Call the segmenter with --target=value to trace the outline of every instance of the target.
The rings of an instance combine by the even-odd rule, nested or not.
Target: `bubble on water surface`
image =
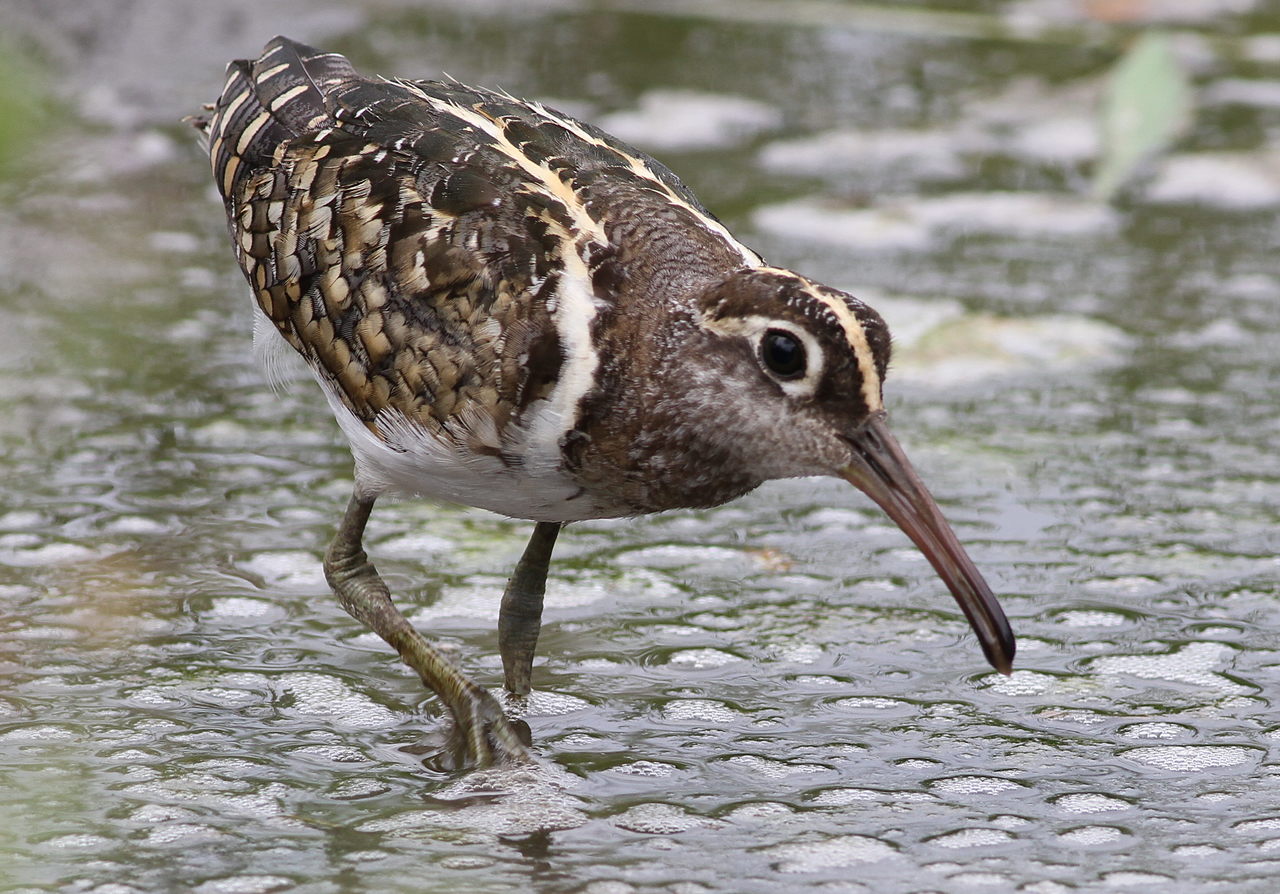
[[[873,837],[862,835],[845,835],[820,841],[783,844],[764,849],[764,854],[770,858],[778,861],[778,870],[785,873],[805,873],[880,861],[897,857],[898,853],[892,844]]]
[[[785,642],[768,645],[768,655],[776,661],[796,664],[813,664],[823,656],[823,648],[815,643],[805,642]],[[832,681],[838,683],[843,685],[842,681]]]
[[[339,780],[331,789],[331,796],[338,800],[356,800],[374,797],[387,792],[391,790],[391,786],[379,780],[359,778]]]
[[[436,555],[448,555],[457,551],[458,547],[454,541],[425,532],[414,532],[401,534],[378,540],[370,551],[381,557],[424,560]]]
[[[832,700],[829,704],[844,709],[858,711],[906,713],[915,711],[916,707],[910,703],[902,700],[873,696],[850,696]]]
[[[740,573],[749,569],[752,564],[751,556],[743,551],[722,547],[691,544],[666,544],[668,545],[638,547],[619,553],[614,560],[620,565],[662,569],[678,569],[692,566],[707,574],[736,571]]]
[[[1174,880],[1169,876],[1153,873],[1137,871],[1117,871],[1104,874],[1101,879],[1109,887],[1124,887],[1166,885]]]
[[[583,894],[634,894],[637,890],[633,885],[617,880],[597,880],[589,883],[583,890]]]
[[[1069,793],[1056,798],[1051,802],[1059,808],[1071,813],[1096,813],[1118,811],[1131,809],[1133,805],[1124,800],[1100,793]]]
[[[825,131],[810,135],[771,142],[760,151],[757,162],[766,170],[788,176],[824,176],[855,174],[864,180],[879,179],[898,173],[909,175],[912,180],[950,178],[964,171],[965,165],[960,156],[964,144],[954,133],[943,129],[925,130],[873,130],[849,128]]]
[[[1058,193],[1006,192],[981,193],[956,193],[924,197],[886,198],[872,208],[845,208],[819,198],[803,198],[762,206],[752,213],[752,222],[757,228],[780,239],[809,242],[863,251],[925,249],[940,241],[964,235],[1011,236],[1060,239],[1107,236],[1117,228],[1120,218],[1110,207]]]
[[[359,729],[373,729],[393,726],[400,722],[400,716],[352,689],[336,678],[315,673],[286,673],[277,679],[277,684],[292,702],[286,709],[288,713],[306,715],[324,719],[336,725]]]
[[[675,766],[660,762],[648,760],[638,760],[623,764],[610,768],[612,772],[628,775],[651,778],[663,778],[673,775],[678,770]]]
[[[604,115],[598,121],[599,126],[623,140],[651,150],[676,151],[703,150],[732,146],[758,133],[775,128],[781,123],[781,114],[778,109],[757,100],[740,96],[684,90],[663,89],[649,91],[640,96],[637,108]]]
[[[527,717],[547,717],[560,716],[591,708],[591,703],[582,698],[563,693],[535,689],[523,699],[522,714]],[[511,695],[504,689],[493,689],[492,694],[500,701]]]
[[[312,758],[327,762],[342,764],[369,763],[371,759],[366,755],[354,748],[348,746],[332,744],[301,745],[289,750],[289,754]]]
[[[677,651],[671,654],[668,660],[670,665],[692,669],[704,669],[717,668],[743,661],[740,657],[723,651],[711,648],[703,648]]]
[[[663,708],[663,717],[669,721],[688,722],[703,722],[711,724],[729,724],[740,718],[741,714],[720,702],[704,699],[684,699],[667,703]]]
[[[78,544],[61,542],[45,543],[34,535],[10,535],[0,539],[0,565],[8,565],[16,567],[35,567],[70,564],[89,561],[101,557],[104,552]]]
[[[1227,104],[1251,106],[1274,109],[1280,108],[1280,80],[1272,80],[1237,78],[1223,78],[1210,83],[1200,94],[1200,100],[1207,104]]]
[[[1119,612],[1100,610],[1069,610],[1057,614],[1054,618],[1056,622],[1065,626],[1077,628],[1096,627],[1119,627],[1131,623],[1131,619]]]
[[[499,835],[520,835],[575,828],[587,822],[588,818],[579,801],[565,791],[564,786],[572,781],[558,769],[535,766],[493,768],[473,771],[435,793],[439,806],[425,810],[410,810],[390,816],[366,821],[355,827],[360,832],[379,832],[399,836],[433,839],[443,836],[455,840],[483,841]]]
[[[723,825],[714,820],[696,815],[681,807],[665,803],[646,803],[634,805],[612,819],[613,824],[625,830],[649,834],[674,834],[697,828],[713,828]]]
[[[1085,116],[1070,116],[1035,122],[1015,130],[1009,137],[1008,148],[1011,154],[1033,161],[1063,166],[1079,164],[1090,161],[1097,156],[1100,146],[1097,123],[1094,118]]]
[[[1081,369],[1110,367],[1124,360],[1132,344],[1131,338],[1113,326],[1083,317],[1056,315],[1017,318],[980,314],[969,314],[923,333],[914,345],[907,345],[895,358],[895,380],[908,383],[961,385],[996,378],[1016,378],[1024,382],[1031,376],[1059,376]],[[892,315],[885,316],[893,331]]]
[[[0,530],[21,531],[44,526],[47,522],[46,516],[34,510],[12,510],[0,515]]]
[[[896,791],[886,791],[858,788],[834,788],[821,791],[809,799],[809,803],[819,806],[839,807],[863,803],[880,803],[890,805],[906,804],[938,800],[935,796],[925,792],[908,790]]]
[[[165,231],[154,231],[147,235],[147,244],[157,252],[182,254],[197,252],[201,246],[201,242],[194,234],[181,231]]]
[[[762,778],[771,779],[785,778],[790,776],[828,772],[831,768],[817,764],[779,761],[754,755],[737,755],[725,759],[725,762],[741,770],[745,770]]]
[[[176,529],[176,526],[172,528],[154,519],[135,515],[128,515],[114,518],[102,527],[103,533],[115,534],[152,535],[162,534]]]
[[[250,574],[261,578],[269,587],[303,591],[328,590],[321,561],[315,554],[299,550],[282,550],[256,553],[241,563],[242,570]]]
[[[57,849],[76,850],[88,850],[102,847],[113,843],[112,839],[100,835],[84,833],[57,836],[44,842],[45,846]]]
[[[948,876],[948,880],[951,884],[979,890],[994,890],[1004,887],[1006,888],[1012,884],[1012,879],[1009,875],[993,872],[965,871]]]
[[[271,894],[294,887],[294,883],[291,879],[280,876],[266,875],[239,875],[203,882],[194,888],[195,894]]]
[[[227,834],[212,826],[200,823],[172,823],[151,828],[141,843],[148,846],[161,846],[179,843],[189,845],[196,841],[220,840],[230,838]]]
[[[1158,204],[1198,204],[1221,210],[1252,211],[1273,208],[1280,204],[1280,166],[1275,153],[1211,152],[1206,153],[1175,155],[1165,159],[1158,165],[1156,175],[1145,190],[1145,201]]]
[[[762,823],[770,823],[789,820],[796,816],[797,811],[788,804],[770,801],[762,801],[741,805],[732,809],[724,816],[725,820],[733,822]]]
[[[1133,739],[1156,739],[1167,740],[1190,737],[1195,734],[1194,729],[1180,724],[1161,722],[1146,722],[1130,724],[1117,731],[1122,737]]]
[[[1075,845],[1089,846],[1094,845],[1111,844],[1128,836],[1122,829],[1110,826],[1082,826],[1059,833],[1059,839]]]
[[[140,825],[153,825],[168,821],[182,821],[194,819],[196,814],[189,809],[166,804],[145,804],[128,814],[129,820]]]
[[[220,597],[212,600],[208,609],[200,613],[205,620],[250,620],[257,621],[280,618],[285,614],[279,606],[265,600],[246,597]]]
[[[193,687],[186,692],[195,700],[232,707],[241,706],[260,701],[258,694],[239,689],[215,686]]]
[[[409,620],[421,629],[430,629],[438,619],[449,618],[484,620],[495,624],[505,583],[497,578],[482,582],[473,577],[470,583],[460,586],[449,586],[444,588],[427,604],[404,610]]]
[[[27,726],[15,726],[6,731],[0,733],[0,742],[19,745],[26,744],[42,744],[75,740],[81,738],[81,734],[67,727],[43,724],[35,724]]]
[[[1180,746],[1144,746],[1129,749],[1121,753],[1124,757],[1142,764],[1166,770],[1188,773],[1236,767],[1259,761],[1263,753],[1261,749],[1242,746],[1197,745]]]
[[[799,686],[810,687],[823,687],[842,688],[848,686],[848,681],[840,679],[836,677],[825,675],[800,674],[792,677],[791,682]]]
[[[946,848],[953,849],[994,846],[1008,842],[1015,838],[1012,834],[1001,829],[969,828],[948,833],[929,839],[931,843]]]
[[[930,788],[950,794],[970,795],[975,794],[995,794],[1021,788],[1019,784],[1013,781],[997,777],[979,776],[956,776],[935,780],[927,783]]]
[[[1214,845],[1206,844],[1193,844],[1189,845],[1180,845],[1173,848],[1172,852],[1179,856],[1197,858],[1203,858],[1215,856],[1223,852],[1223,849]]]
[[[1050,693],[1059,688],[1058,679],[1052,676],[1031,671],[1016,670],[1010,675],[991,675],[986,685],[989,689],[1001,695],[1014,696],[1040,695]]]
[[[1090,668],[1098,674],[1124,674],[1142,679],[1153,679],[1192,684],[1219,693],[1242,692],[1247,688],[1214,671],[1216,667],[1226,663],[1235,650],[1225,644],[1209,642],[1192,642],[1172,653],[1152,655],[1103,656],[1091,660]]]

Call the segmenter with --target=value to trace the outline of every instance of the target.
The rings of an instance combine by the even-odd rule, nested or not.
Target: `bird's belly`
[[[432,498],[480,508],[514,518],[553,522],[564,522],[598,518],[620,517],[635,514],[634,509],[585,490],[562,466],[557,444],[523,444],[512,455],[471,449],[460,443],[451,443],[423,429],[393,424],[388,439],[379,438],[341,402],[331,387],[324,388],[330,407],[349,443],[354,457],[358,490],[367,495],[394,494]]]

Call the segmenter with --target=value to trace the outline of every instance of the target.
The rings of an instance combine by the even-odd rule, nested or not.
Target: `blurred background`
[[[1275,657],[1280,619],[1280,329],[1276,210],[1280,207],[1280,4],[1266,0],[915,0],[882,5],[834,0],[476,0],[466,3],[396,0],[4,0],[0,23],[0,890],[25,892],[538,891],[588,894],[811,891],[1271,891],[1280,868],[1280,668]],[[217,97],[227,60],[253,56],[277,32],[347,54],[366,73],[460,79],[540,99],[629,139],[675,169],[736,234],[768,258],[860,296],[884,312],[898,340],[886,391],[896,431],[1004,603],[1021,640],[1016,674],[990,672],[951,599],[911,544],[861,495],[835,479],[776,482],[720,510],[570,526],[556,553],[529,717],[544,772],[521,778],[439,776],[422,767],[419,747],[437,708],[410,673],[334,604],[319,565],[350,488],[350,458],[313,384],[274,393],[251,358],[249,300],[195,134],[179,120]],[[468,508],[384,500],[366,543],[406,612],[488,686],[501,681],[494,633],[499,593],[530,527]]]

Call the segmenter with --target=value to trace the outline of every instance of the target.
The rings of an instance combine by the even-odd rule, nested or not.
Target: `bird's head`
[[[952,593],[973,628],[991,665],[1005,674],[1011,671],[1016,642],[1004,613],[887,426],[881,391],[891,352],[889,331],[878,313],[850,295],[819,285],[786,270],[750,268],[737,271],[709,288],[700,299],[700,327],[715,368],[742,393],[732,396],[737,415],[735,455],[754,468],[760,479],[829,474],[849,481],[876,502],[922,551]]]

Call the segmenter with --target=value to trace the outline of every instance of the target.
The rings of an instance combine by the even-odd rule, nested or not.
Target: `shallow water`
[[[1098,81],[1123,44],[1124,26],[1071,22],[1069,3],[983,3],[973,20],[909,10],[878,19],[834,3],[826,26],[770,21],[769,5],[705,3],[701,14],[610,12],[574,2],[449,4],[199,3],[15,1],[0,9],[0,31],[34,56],[18,92],[33,126],[0,132],[0,674],[0,891],[412,891],[875,891],[1272,890],[1280,868],[1280,661],[1280,500],[1277,240],[1280,10],[1262,3],[1198,2],[1177,43],[1202,97],[1190,131],[1107,207],[1087,199]],[[749,245],[882,306],[900,341],[888,388],[895,429],[1009,611],[1021,640],[1016,674],[994,674],[926,561],[863,497],[836,480],[776,482],[721,510],[571,526],[557,548],[529,718],[542,764],[537,772],[441,776],[424,770],[415,748],[434,725],[434,701],[328,594],[318,561],[350,489],[349,457],[312,387],[274,394],[250,359],[248,302],[198,150],[179,118],[215,96],[226,59],[252,54],[277,30],[350,53],[365,70],[494,83],[642,135],[695,126],[652,146]],[[530,527],[462,507],[388,501],[375,511],[367,545],[405,608],[489,685],[500,679],[494,632],[498,594]],[[984,21],[1018,35],[980,38]]]

